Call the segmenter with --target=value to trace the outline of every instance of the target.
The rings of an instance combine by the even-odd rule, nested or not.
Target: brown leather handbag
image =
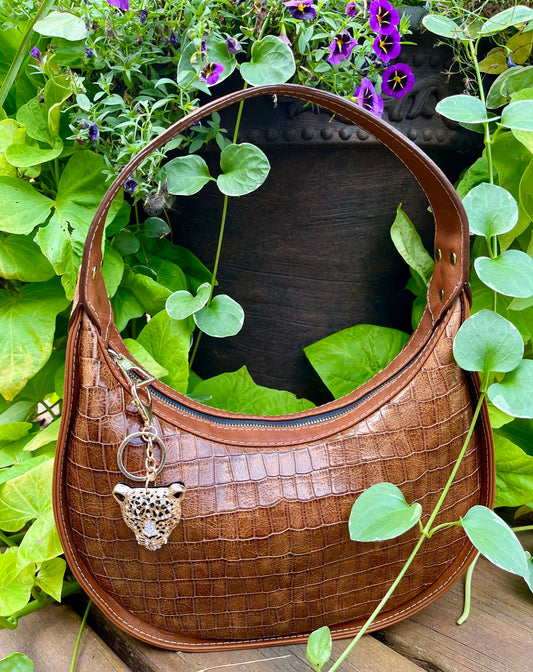
[[[452,358],[452,339],[468,313],[468,225],[460,200],[443,174],[420,149],[381,120],[347,100],[313,89],[292,85],[268,85],[228,95],[192,112],[147,145],[115,179],[98,209],[87,238],[68,339],[64,409],[54,477],[55,518],[68,563],[80,584],[112,622],[133,636],[160,647],[181,650],[236,648],[303,642],[310,631],[327,624],[336,638],[353,635],[374,609],[408,557],[418,536],[416,528],[389,542],[359,543],[349,540],[347,517],[358,494],[373,484],[388,480],[401,488],[408,502],[421,502],[426,519],[439,498],[469,429],[478,392],[476,378],[460,369]],[[415,334],[389,366],[353,393],[312,410],[276,417],[250,416],[216,410],[188,398],[149,376],[133,359],[116,328],[101,273],[103,229],[110,203],[135,168],[153,151],[197,121],[230,104],[265,94],[289,95],[322,106],[375,136],[403,162],[427,194],[435,220],[435,270],[429,286],[427,307]],[[451,587],[472,560],[474,551],[460,527],[449,527],[427,541],[383,613],[371,627],[377,629],[411,616]],[[484,410],[438,521],[455,521],[472,506],[493,504],[494,472],[490,427]]]

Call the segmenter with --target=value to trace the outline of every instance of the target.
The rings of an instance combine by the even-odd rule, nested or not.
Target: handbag
[[[254,87],[222,97],[190,113],[149,143],[119,174],[101,202],[87,236],[69,330],[66,362],[64,406],[54,472],[54,513],[65,556],[76,579],[105,615],[122,630],[152,645],[182,651],[253,647],[304,642],[310,631],[327,624],[336,639],[357,633],[399,572],[417,540],[416,528],[387,542],[358,543],[349,539],[348,518],[356,496],[373,484],[388,480],[401,488],[408,502],[420,502],[427,518],[441,494],[468,431],[478,396],[478,378],[459,369],[452,356],[453,338],[469,311],[469,232],[461,202],[444,174],[420,149],[381,120],[350,101],[316,89],[289,84]],[[435,221],[435,265],[421,322],[405,347],[385,369],[352,393],[314,409],[283,416],[252,416],[218,410],[182,395],[149,375],[133,358],[117,330],[101,273],[104,226],[112,200],[135,169],[151,153],[197,121],[233,103],[266,94],[290,96],[319,105],[376,137],[404,163],[427,195]],[[372,629],[382,628],[415,614],[453,585],[476,555],[462,528],[453,525],[428,539]],[[465,457],[440,514],[440,521],[454,521],[476,504],[492,506],[494,495],[493,449],[487,409],[483,409]]]

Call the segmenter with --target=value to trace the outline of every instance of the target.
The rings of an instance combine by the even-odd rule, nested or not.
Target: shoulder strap
[[[435,221],[435,270],[428,289],[428,310],[431,316],[431,323],[435,325],[467,282],[469,261],[469,236],[467,218],[459,198],[445,175],[428,156],[413,143],[385,122],[354,103],[333,94],[300,85],[282,84],[255,87],[232,93],[208,103],[173,124],[165,131],[151,141],[123,168],[102,199],[89,230],[85,245],[78,284],[80,302],[106,339],[113,318],[101,272],[102,256],[102,242],[107,214],[113,199],[136,168],[154,151],[199,120],[234,103],[262,95],[285,95],[308,101],[325,108],[356,125],[375,137],[397,156],[412,174],[428,198]]]

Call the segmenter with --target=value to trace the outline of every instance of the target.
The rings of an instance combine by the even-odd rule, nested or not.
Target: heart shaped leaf
[[[515,199],[506,189],[490,183],[482,183],[471,190],[462,201],[468,216],[470,231],[475,234],[489,237],[511,231],[518,220],[518,206]]]
[[[526,131],[533,131],[533,100],[522,100],[520,101],[512,102],[504,108],[501,119],[500,124],[505,127],[515,130]]]
[[[295,71],[295,63],[293,53],[289,46],[273,35],[268,35],[261,40],[254,43],[251,52],[251,61],[242,63],[240,67],[241,75],[246,82],[253,86],[284,83],[291,78]]]
[[[481,100],[473,96],[461,95],[454,95],[441,100],[436,107],[436,111],[443,116],[458,122],[467,123],[479,123],[489,121],[488,115],[485,106]]]
[[[349,528],[350,538],[355,541],[368,542],[391,539],[399,536],[414,526],[420,519],[423,510],[419,503],[414,503],[410,506],[399,488],[391,483],[378,483],[362,493],[353,505],[349,519]]]
[[[469,510],[465,516],[461,518],[461,523],[468,537],[477,550],[496,566],[507,571],[525,577],[529,574],[529,569],[525,553],[517,537],[508,525],[496,514],[485,506],[477,505]]]
[[[492,372],[509,372],[516,368],[522,359],[524,348],[523,341],[519,331],[512,323],[493,311],[484,309],[468,318],[460,328],[455,337],[453,347],[453,354],[459,366],[465,370],[485,373]]]
[[[236,335],[241,329],[244,322],[244,312],[241,306],[227,295],[219,295],[213,298],[209,305],[194,313],[194,320],[199,329],[210,336],[219,338]]]
[[[229,196],[242,196],[255,190],[261,186],[267,178],[270,168],[269,162],[265,154],[257,147],[249,143],[227,145],[221,152],[220,165],[223,172],[217,179],[217,183],[221,192]]]
[[[494,259],[487,257],[479,257],[474,261],[474,266],[480,280],[490,288],[506,296],[525,298],[533,296],[533,258],[523,251],[511,249],[504,252]]]
[[[170,194],[179,195],[192,195],[198,192],[211,178],[208,167],[204,159],[197,155],[191,153],[191,155],[180,157],[173,159],[166,164],[165,169],[167,177],[167,188]]]
[[[492,403],[498,408],[508,414],[516,417],[525,418],[533,418],[533,360],[527,359],[523,359],[521,363],[505,376],[505,378],[499,383],[493,383],[488,390],[488,396]]]
[[[306,656],[307,659],[312,666],[317,672],[321,672],[322,668],[329,660],[331,656],[332,644],[331,632],[327,626],[324,626],[311,633],[307,641]]]
[[[439,15],[433,15],[429,14],[423,18],[422,23],[426,29],[435,34],[444,37],[451,38],[464,39],[465,37],[464,33],[458,25],[451,19],[447,17]]]
[[[204,283],[198,288],[196,296],[185,290],[176,291],[168,297],[165,307],[167,312],[171,318],[178,320],[184,319],[192,315],[203,308],[209,299],[210,291],[210,283]]]

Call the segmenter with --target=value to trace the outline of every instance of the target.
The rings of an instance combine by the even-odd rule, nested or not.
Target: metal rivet
[[[439,291],[439,296],[441,301],[443,301],[444,297],[444,291],[445,290],[441,289]]]
[[[440,248],[437,248],[435,251],[435,257],[437,261],[440,261],[442,257],[442,252]]]
[[[450,261],[452,266],[455,266],[457,262],[457,256],[454,252],[450,253]]]

